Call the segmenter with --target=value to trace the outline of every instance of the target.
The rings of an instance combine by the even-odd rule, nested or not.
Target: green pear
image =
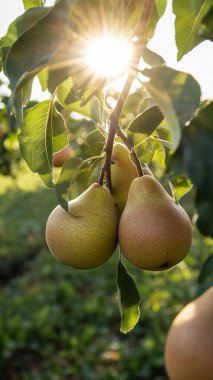
[[[133,179],[137,177],[137,170],[130,157],[129,151],[126,146],[120,143],[115,143],[113,148],[112,155],[111,173],[112,187],[112,194],[116,204],[118,207],[118,213],[120,216],[126,204],[128,196],[129,189]]]
[[[191,302],[183,308],[174,320],[171,326],[166,340],[165,351],[165,361],[166,367],[170,380],[212,380],[213,376],[213,285],[199,297]]]
[[[121,249],[125,257],[134,265],[142,269],[155,271],[170,268],[182,260],[186,255],[190,248],[192,237],[192,229],[190,219],[182,207],[176,203],[155,178],[146,174],[145,176],[134,179],[131,185],[126,206],[122,214],[119,225],[119,241]]]
[[[118,219],[116,209],[113,198],[108,188],[102,186],[97,183],[93,183],[88,189],[75,199],[69,202],[69,212],[67,212],[60,206],[56,207],[49,216],[46,227],[46,240],[49,248],[53,255],[63,263],[78,269],[91,269],[103,264],[111,257],[117,245],[117,241]]]

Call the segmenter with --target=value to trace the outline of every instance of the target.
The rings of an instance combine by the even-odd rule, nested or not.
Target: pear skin
[[[56,207],[49,216],[46,227],[46,238],[47,244],[52,254],[64,264],[80,269],[91,269],[103,264],[111,257],[117,245],[117,241],[118,219],[116,209],[113,198],[108,188],[103,187],[96,183],[94,183],[83,193],[75,199],[69,202],[69,212],[67,212],[60,206]]]
[[[137,177],[137,170],[130,157],[129,151],[126,146],[120,143],[115,143],[113,148],[112,155],[111,173],[112,187],[112,194],[116,204],[118,207],[118,213],[120,216],[126,204],[128,196],[129,189],[133,179]]]
[[[187,380],[191,379],[196,380],[212,380],[213,376],[213,285],[208,290],[195,300],[184,307],[174,320],[168,333],[165,348],[165,361],[166,367],[170,380]]]
[[[176,203],[155,178],[146,174],[145,176],[134,179],[131,185],[126,206],[122,214],[119,225],[119,241],[121,249],[125,257],[134,265],[139,268],[147,270],[156,271],[169,268],[180,262],[184,258],[188,252],[191,244],[192,236],[192,229],[190,219],[182,207]]]

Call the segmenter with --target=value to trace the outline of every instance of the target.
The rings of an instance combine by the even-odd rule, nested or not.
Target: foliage
[[[44,184],[55,191],[57,199],[61,206],[67,210],[67,202],[86,188],[92,182],[97,181],[101,166],[110,162],[110,157],[102,151],[105,143],[113,145],[108,128],[112,131],[114,120],[124,137],[135,151],[141,163],[150,165],[156,176],[168,185],[168,181],[172,184],[173,194],[177,201],[194,185],[194,203],[191,207],[192,215],[198,213],[197,228],[206,236],[213,236],[212,225],[212,197],[213,180],[209,173],[212,169],[212,153],[211,146],[213,133],[210,121],[212,117],[212,103],[200,104],[200,86],[190,74],[174,70],[166,66],[163,59],[146,48],[142,49],[140,45],[146,45],[153,35],[158,21],[164,12],[166,0],[148,1],[109,0],[106,5],[105,0],[58,0],[53,7],[45,7],[45,1],[23,1],[26,11],[11,24],[6,35],[1,40],[1,59],[4,72],[10,80],[11,95],[8,107],[13,110],[19,127],[18,138],[21,154],[28,166],[34,173],[38,173]],[[131,80],[137,75],[141,88],[130,95],[125,92],[126,86],[121,94],[109,94],[105,88],[112,78],[96,78],[88,69],[87,64],[82,58],[84,54],[83,45],[95,35],[101,34],[104,27],[115,34],[122,35],[134,42],[134,55],[132,65],[135,72]],[[173,8],[176,16],[175,29],[179,60],[201,41],[212,37],[212,2],[207,0],[193,0],[185,2],[173,0]],[[52,162],[53,154],[66,146],[69,142],[75,150],[75,156],[65,163],[61,171],[54,170]],[[48,89],[51,94],[49,99],[26,109],[31,97],[32,82],[37,75],[43,90]],[[123,98],[124,113],[118,112],[116,121],[112,118],[113,110],[108,101],[110,97],[118,105]],[[141,54],[148,66],[142,71],[137,68]],[[81,119],[77,121],[73,118],[73,113],[80,115]],[[134,33],[139,34],[138,39],[134,39]],[[97,14],[101,15],[97,22]],[[127,119],[130,113],[131,120]]]

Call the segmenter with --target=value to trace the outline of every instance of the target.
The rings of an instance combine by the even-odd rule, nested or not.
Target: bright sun
[[[130,63],[131,53],[131,45],[124,39],[111,36],[103,36],[98,38],[97,38],[90,41],[86,52],[86,60],[88,63],[90,69],[96,76],[106,78],[112,78],[122,74],[127,70]]]

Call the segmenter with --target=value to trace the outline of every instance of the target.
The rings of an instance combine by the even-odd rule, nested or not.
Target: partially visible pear
[[[171,326],[167,337],[165,349],[165,361],[166,367],[170,380],[213,380],[213,285],[206,292],[183,308],[174,320]]]
[[[174,200],[154,177],[147,175],[134,179],[131,185],[126,206],[122,214],[119,225],[119,242],[124,256],[134,265],[142,269],[155,271],[170,268],[182,260],[186,255],[190,248],[192,237],[192,229],[189,217],[180,205],[176,204]]]
[[[59,167],[63,166],[64,162],[68,160],[74,156],[74,152],[72,148],[69,145],[61,150],[53,154],[53,166],[55,167]]]
[[[112,187],[112,194],[116,204],[118,207],[118,213],[120,216],[126,204],[127,199],[129,190],[131,184],[133,179],[137,177],[137,170],[130,157],[129,151],[126,146],[120,143],[115,143],[113,148],[112,155],[111,173]]]
[[[113,198],[108,188],[100,186],[98,183],[94,183],[83,193],[75,199],[69,202],[69,209],[70,213],[66,212],[60,205],[56,207],[49,216],[46,227],[46,238],[48,246],[53,255],[65,264],[80,269],[87,269],[94,268],[104,263],[112,256],[117,244],[118,219]]]

